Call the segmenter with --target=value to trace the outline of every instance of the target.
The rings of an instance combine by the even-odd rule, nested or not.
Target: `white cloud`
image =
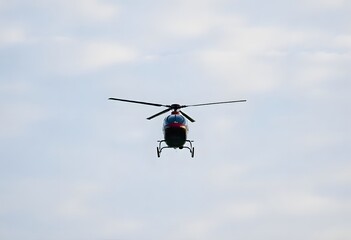
[[[117,237],[115,236],[128,235],[138,233],[139,233],[146,230],[144,229],[145,225],[146,224],[141,221],[132,219],[117,218],[107,219],[106,218],[102,220],[100,228],[101,228],[101,232],[100,236],[104,238],[111,239]]]
[[[335,83],[332,85],[339,87],[341,83],[337,81],[346,77],[350,74],[350,70],[347,66],[351,59],[351,54],[347,52],[340,52],[337,50],[332,51],[322,51],[302,52],[297,55],[296,58],[298,62],[295,67],[294,78],[293,84],[300,89],[307,92],[312,96],[321,97],[331,97],[329,94],[330,90],[328,87],[330,84]]]
[[[201,50],[197,54],[197,58],[203,69],[212,75],[218,81],[223,83],[227,82],[235,91],[241,92],[265,92],[276,88],[280,83],[282,72],[280,68],[281,60],[287,56],[293,47],[299,46],[307,37],[300,32],[284,30],[279,28],[269,27],[252,27],[237,18],[226,18],[225,21],[223,31],[217,36],[217,40],[213,45]]]
[[[328,10],[336,8],[340,8],[344,7],[347,3],[347,0],[307,0],[305,1],[301,1],[300,3],[311,10],[317,10],[315,9],[322,10]]]
[[[232,220],[239,220],[241,221],[249,219],[256,218],[262,214],[262,205],[257,202],[250,202],[247,201],[243,202],[237,202],[229,204],[222,209],[223,215]]]
[[[295,216],[301,216],[320,215],[329,214],[330,212],[334,213],[338,211],[340,206],[339,202],[335,201],[335,200],[328,197],[324,197],[308,192],[300,192],[289,191],[285,192],[282,192],[272,198],[270,204],[272,204],[272,210],[279,214]]]
[[[13,2],[11,1],[12,2],[4,0],[0,0],[0,10],[7,10],[12,4],[13,6]]]
[[[171,234],[173,239],[212,239],[219,235],[220,235],[220,228],[228,224],[241,224],[244,222],[249,221],[258,217],[261,216],[262,212],[261,208],[262,204],[248,200],[249,201],[243,202],[234,201],[232,202],[219,203],[213,208],[208,210],[196,216],[189,216],[185,221],[181,221],[179,228],[176,232]]]
[[[194,12],[190,6],[190,8],[184,7],[184,9],[177,10],[173,12],[169,15],[167,15],[165,20],[162,24],[166,32],[172,35],[179,37],[197,37],[206,34],[210,29],[213,24],[213,16],[210,16],[211,13],[206,11],[202,12]]]
[[[92,43],[84,44],[77,54],[79,59],[75,59],[80,62],[79,64],[83,68],[91,69],[104,67],[105,66],[109,66],[118,63],[129,62],[135,60],[136,56],[137,56],[136,51],[129,47],[123,46],[119,44],[115,43],[105,42],[90,42]]]
[[[216,12],[216,6],[220,5],[220,1],[211,1],[207,0],[203,1],[190,1],[178,0],[167,6],[165,13],[161,15],[162,21],[160,21],[161,27],[163,30],[171,36],[185,38],[189,38],[200,37],[204,35],[208,34],[211,29],[218,24],[218,22],[221,18]]]
[[[345,35],[342,35],[336,36],[335,41],[335,45],[345,48],[347,48],[350,52],[351,48],[351,35],[343,34]]]
[[[23,94],[31,92],[33,90],[31,86],[29,84],[22,81],[14,81],[16,82],[1,83],[0,81],[0,95],[1,93],[4,97],[5,94],[10,94],[17,97]]]
[[[32,125],[38,123],[46,118],[46,114],[44,110],[39,106],[35,104],[25,103],[2,103],[0,106],[0,113],[1,117],[0,122],[2,126],[0,130],[0,137],[16,137],[20,136],[24,134],[31,129]]]
[[[329,171],[327,175],[326,173],[326,177],[332,179],[332,181],[337,183],[340,184],[345,185],[343,184],[350,185],[351,183],[351,166],[348,166],[346,165],[336,171],[332,172],[331,174]],[[350,205],[350,209],[351,211],[351,207]]]
[[[118,15],[119,8],[114,4],[109,1],[97,0],[62,0],[64,1],[57,0],[51,1],[35,0],[35,6],[39,8],[45,9],[50,11],[56,18],[70,20],[71,22],[82,21],[108,21],[112,19]]]
[[[285,84],[301,87],[307,90],[322,92],[321,88],[326,81],[330,81],[334,79],[338,76],[345,76],[349,74],[349,70],[346,66],[350,59],[349,48],[349,36],[343,36],[336,37],[329,33],[314,31],[305,32],[277,27],[251,26],[243,21],[238,21],[236,18],[231,21],[227,18],[227,23],[231,28],[226,28],[217,36],[217,40],[212,45],[197,51],[196,56],[198,62],[205,72],[209,73],[219,83],[225,84],[228,88],[235,92],[246,93],[260,93],[272,91],[281,87]]]
[[[212,78],[216,78],[216,82],[228,83],[230,88],[231,88],[237,93],[245,94],[248,92],[264,92],[275,88],[278,83],[275,70],[272,66],[255,59],[255,56],[251,56],[237,51],[227,49],[229,50],[205,50],[200,53],[199,58],[203,65],[205,71],[211,74]]]
[[[131,47],[122,45],[116,42],[92,41],[83,42],[68,38],[57,38],[52,42],[52,46],[47,46],[50,48],[46,57],[50,59],[47,68],[59,72],[64,74],[69,73],[81,73],[94,71],[117,64],[124,63],[128,63],[136,60],[138,55],[136,50]]]
[[[231,164],[227,164],[227,165],[218,166],[213,168],[210,173],[209,175],[209,179],[210,183],[208,184],[212,184],[216,186],[216,187],[229,188],[236,184],[236,182],[243,174],[247,173],[249,167],[245,166]]]
[[[311,240],[331,240],[329,239],[338,240],[349,240],[351,237],[351,232],[349,224],[345,223],[344,226],[333,226],[333,225],[327,228],[322,229],[314,234]]]
[[[326,147],[330,147],[337,146],[343,143],[345,140],[342,134],[338,134],[334,132],[330,133],[325,132],[309,133],[308,132],[300,135],[299,134],[299,139],[296,141],[302,144],[306,147],[306,148],[311,149],[315,148],[320,150]]]
[[[196,218],[192,217],[190,218],[185,221],[181,222],[179,229],[178,228],[176,232],[170,234],[172,239],[176,240],[177,239],[183,239],[187,240],[198,239],[211,239],[214,230],[218,227],[218,223],[216,219],[212,216],[211,217],[205,216],[204,216]]]
[[[91,217],[95,213],[92,207],[90,202],[100,191],[99,187],[94,184],[77,184],[71,187],[68,192],[67,189],[65,195],[62,199],[57,208],[57,211],[59,215],[64,217],[68,219],[72,218],[83,217]]]
[[[77,0],[73,1],[68,1],[64,3],[68,4],[66,6],[67,9],[74,9],[74,13],[76,14],[77,13],[82,16],[88,18],[92,18],[98,20],[108,20],[114,17],[118,12],[118,8],[110,2],[98,0]]]
[[[15,26],[9,27],[11,26],[1,26],[0,29],[0,47],[7,46],[11,45],[25,42],[28,38],[27,38],[25,30],[21,27]]]

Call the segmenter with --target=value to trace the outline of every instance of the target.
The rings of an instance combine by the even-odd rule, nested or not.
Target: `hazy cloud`
[[[20,44],[26,42],[28,39],[26,33],[26,32],[22,27],[14,26],[11,27],[7,26],[0,26],[1,31],[0,34],[0,48],[3,47],[7,47],[16,44]]]
[[[151,1],[117,2],[105,0],[45,1],[41,0],[31,1],[0,1],[0,100],[0,170],[0,199],[1,239],[159,239],[292,239],[349,239],[350,195],[348,189],[351,182],[349,89],[350,63],[349,3],[345,1],[248,1],[180,0],[171,2]],[[190,125],[189,139],[195,140],[195,159],[185,150],[164,149],[160,160],[156,156],[156,141],[162,138],[162,117],[151,122],[144,119],[160,110],[153,107],[106,101],[109,96],[169,104],[189,104],[245,98],[247,103],[199,108],[187,108],[186,113],[196,119],[196,123]]]

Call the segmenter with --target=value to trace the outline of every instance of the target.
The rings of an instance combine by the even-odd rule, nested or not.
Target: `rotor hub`
[[[181,105],[177,104],[172,104],[170,107],[175,111],[181,108]]]

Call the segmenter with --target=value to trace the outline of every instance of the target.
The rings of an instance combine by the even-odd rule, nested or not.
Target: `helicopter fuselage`
[[[167,116],[164,120],[163,126],[164,140],[168,147],[175,148],[182,148],[185,143],[187,139],[188,127],[186,119],[181,115],[180,116],[179,112],[173,111],[171,115]]]

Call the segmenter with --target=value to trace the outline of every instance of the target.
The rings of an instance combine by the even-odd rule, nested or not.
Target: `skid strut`
[[[162,142],[163,144],[165,141],[165,140],[160,140],[158,141],[159,145],[157,148],[157,156],[160,157],[160,155],[163,149],[168,148],[172,148],[176,149],[177,148],[181,149],[185,148],[189,150],[191,154],[192,159],[194,156],[194,148],[192,144],[193,140],[186,140],[186,142],[190,144],[188,145],[190,146],[184,145],[180,147],[170,147],[166,145],[167,146],[162,146]]]

